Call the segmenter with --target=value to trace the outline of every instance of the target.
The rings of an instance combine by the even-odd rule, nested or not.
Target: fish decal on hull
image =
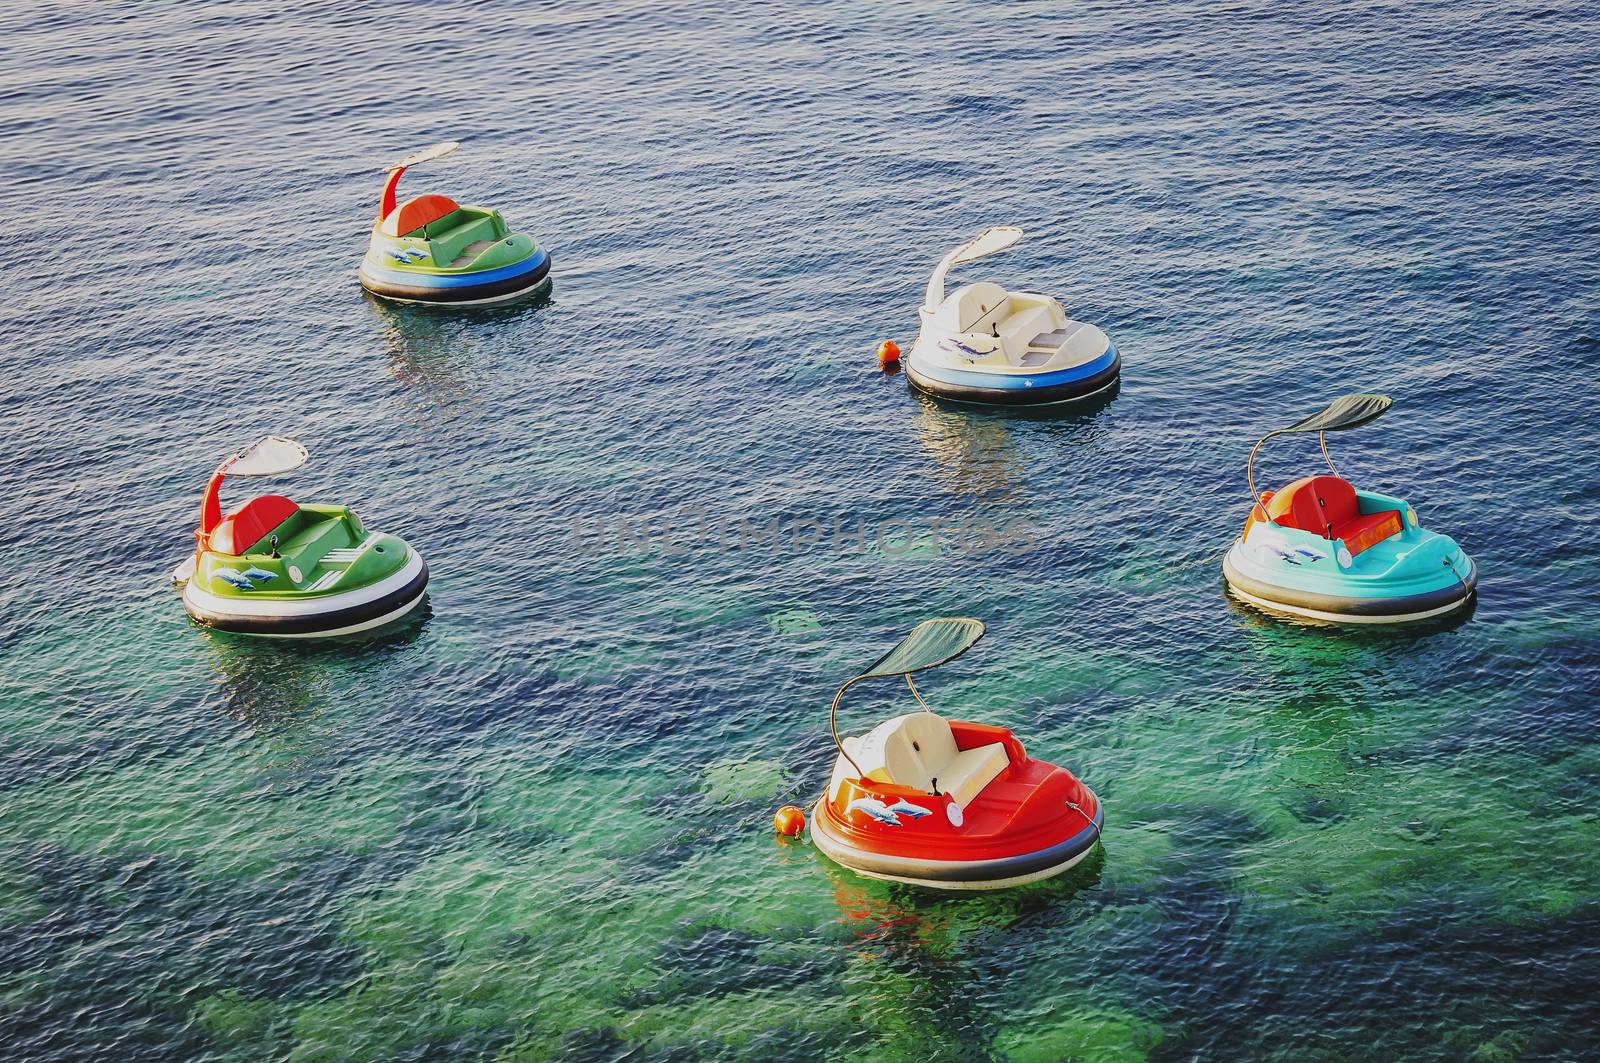
[[[243,590],[254,590],[254,583],[243,574],[234,569],[225,568],[214,571],[213,575],[234,587]]]
[[[947,339],[940,342],[941,349],[959,354],[969,359],[978,359],[993,353],[993,351],[981,351],[952,339]]]
[[[1288,564],[1299,567],[1307,560],[1313,563],[1327,559],[1329,555],[1323,551],[1302,545],[1292,545],[1286,538],[1263,525],[1252,526],[1246,541],[1260,560],[1266,561],[1275,556]]]
[[[888,811],[916,819],[932,815],[930,810],[922,806],[911,803],[901,798],[894,804],[888,806]]]
[[[902,826],[901,815],[914,821],[932,815],[931,810],[903,799],[899,799],[887,806],[879,800],[868,797],[861,797],[850,802],[846,807],[845,812],[860,811],[885,826]]]
[[[899,817],[881,802],[875,799],[863,797],[851,801],[846,807],[845,812],[860,811],[867,815],[874,820],[886,826],[897,826],[901,825]]]
[[[244,577],[252,581],[267,582],[277,578],[277,573],[264,570],[257,567],[252,567],[243,573]]]

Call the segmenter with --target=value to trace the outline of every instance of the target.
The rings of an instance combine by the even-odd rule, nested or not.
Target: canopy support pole
[[[199,551],[209,548],[209,535],[221,521],[220,492],[224,481],[233,465],[238,461],[239,455],[235,454],[226,459],[216,468],[208,482],[202,500],[199,528],[196,533],[197,549],[197,561]]]
[[[1325,430],[1318,433],[1322,455],[1326,463],[1334,475],[1342,477],[1338,470],[1332,461],[1327,447]]]
[[[923,310],[931,316],[943,301],[945,292],[945,277],[953,262],[954,257],[962,249],[958,248],[941,259],[930,277],[925,292]]]
[[[931,714],[933,711],[923,698],[912,681],[910,673],[905,673],[904,678],[908,687],[915,698],[924,710]]]
[[[1279,434],[1281,430],[1275,430],[1262,437],[1253,447],[1247,460],[1247,481],[1255,504],[1260,510],[1263,519],[1268,523],[1275,524],[1267,513],[1265,505],[1256,486],[1253,476],[1253,464],[1259,451],[1266,441]]]
[[[837,710],[846,691],[863,677],[858,676],[846,682],[835,695],[830,708],[830,731],[834,741],[840,753],[851,765],[855,769],[857,778],[863,778],[864,774],[858,765],[846,750],[843,745],[837,730]]]
[[[397,186],[401,177],[405,171],[406,167],[400,166],[390,171],[386,180],[381,197],[378,218],[380,224],[396,208],[397,194]]]

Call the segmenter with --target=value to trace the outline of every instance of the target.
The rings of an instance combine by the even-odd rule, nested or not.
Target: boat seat
[[[1392,510],[1361,515],[1334,527],[1335,537],[1344,541],[1347,548],[1353,556],[1382,541],[1402,532],[1403,526],[1400,512]]]
[[[1001,320],[998,325],[998,331],[1002,336],[1013,337],[1020,341],[1031,343],[1032,339],[1049,329],[1053,324],[1053,318],[1048,307],[1037,305],[1024,305]]]
[[[429,237],[435,260],[440,262],[453,261],[460,256],[468,245],[483,240],[489,246],[505,234],[495,214],[481,213],[469,208],[464,208],[445,224],[436,227]]]
[[[1019,304],[1017,300],[1012,299],[1013,312],[1000,321],[994,331],[1005,340],[1005,348],[1014,355],[1011,364],[1022,365],[1031,339],[1052,326],[1055,320],[1048,307],[1036,305]]]
[[[1267,504],[1268,515],[1275,523],[1319,535],[1325,538],[1342,540],[1353,556],[1403,530],[1399,511],[1390,510],[1361,514],[1355,488],[1341,477],[1318,475],[1297,480],[1271,496]]]
[[[1066,342],[1071,334],[1067,328],[1063,327],[1040,333],[1029,340],[1028,347],[1058,351]]]
[[[208,539],[209,549],[224,554],[235,556],[243,555],[297,512],[299,507],[287,497],[276,495],[265,495],[250,500],[226,515],[210,533]]]
[[[497,241],[490,239],[479,239],[465,244],[458,255],[448,264],[450,268],[457,268],[467,265],[495,244]]]
[[[1003,288],[991,282],[979,282],[964,287],[955,293],[956,315],[953,331],[965,333],[982,331],[987,334],[991,331],[990,327],[1011,314],[1011,300]]]
[[[309,571],[321,562],[322,558],[333,550],[349,545],[349,538],[344,521],[314,513],[308,513],[313,519],[280,544],[280,550],[285,557],[292,558],[300,568]]]
[[[993,743],[966,750],[958,749],[948,721],[933,713],[921,710],[884,721],[866,735],[849,741],[848,749],[867,779],[950,795],[957,805],[966,806],[1007,767],[1009,760],[1003,743]]]
[[[412,198],[393,210],[381,223],[380,232],[384,235],[392,237],[408,236],[427,225],[447,217],[460,209],[459,205],[449,197],[435,194],[425,194]]]

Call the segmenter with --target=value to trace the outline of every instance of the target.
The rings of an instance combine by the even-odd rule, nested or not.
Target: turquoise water
[[[0,643],[0,1036],[7,1059],[1577,1060],[1600,1047],[1596,486],[1589,386],[1600,350],[1595,15],[1589,7],[1374,3],[1299,11],[1160,2],[1137,6],[793,7],[339,6],[290,15],[271,5],[11,6],[0,18],[0,155],[10,203],[0,418],[7,449]],[[814,797],[831,762],[825,710],[834,687],[925,615],[982,616],[988,638],[923,688],[944,713],[1012,725],[1034,753],[1072,768],[1106,801],[1104,850],[1057,882],[999,895],[949,898],[857,879],[769,830],[774,808]],[[1474,614],[1420,631],[1348,633],[1283,625],[1228,603],[1218,563],[1247,508],[1242,462],[1256,435],[1356,388],[1395,396],[1387,418],[1333,444],[1351,478],[1402,495],[1482,566]],[[341,501],[420,548],[435,572],[428,613],[393,633],[341,646],[262,644],[192,628],[165,579],[187,548],[205,475],[228,450],[270,431],[301,439],[314,461],[282,488],[299,499]],[[909,342],[926,273],[948,246],[994,222],[1030,231],[987,275],[1056,294],[1124,351],[1124,387],[1109,405],[1038,419],[931,406],[871,365],[878,340]],[[450,136],[464,151],[407,177],[405,187],[495,205],[554,252],[552,297],[504,312],[443,314],[370,302],[354,279],[385,161]],[[1291,439],[1262,461],[1271,484],[1314,468],[1315,449]],[[1008,549],[965,549],[933,523],[1008,529]],[[885,690],[846,703],[855,730],[904,704]]]

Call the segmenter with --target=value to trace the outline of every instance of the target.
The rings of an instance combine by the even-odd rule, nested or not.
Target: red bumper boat
[[[1055,876],[1083,860],[1099,840],[1103,816],[1099,800],[1088,787],[1063,768],[1030,757],[1008,728],[945,719],[930,711],[911,679],[911,673],[936,667],[958,657],[983,636],[983,623],[966,617],[926,620],[870,669],[846,682],[834,698],[829,720],[839,753],[827,792],[819,799],[811,823],[811,838],[820,851],[839,864],[866,876],[949,890],[986,890],[1025,884]],[[839,738],[836,712],[846,690],[863,679],[902,676],[922,710],[888,719],[862,737]]]

